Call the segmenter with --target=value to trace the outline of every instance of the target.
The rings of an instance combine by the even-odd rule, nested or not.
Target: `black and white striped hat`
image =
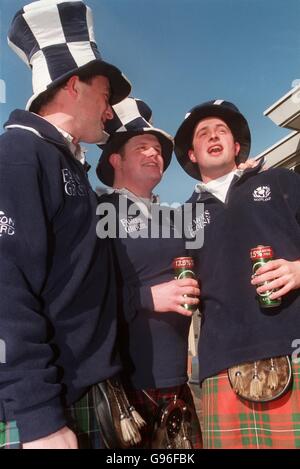
[[[101,56],[96,44],[93,27],[92,10],[80,0],[39,0],[25,6],[17,12],[12,22],[8,35],[8,42],[10,46],[17,54],[32,70],[33,95],[25,106],[28,111],[33,102],[40,94],[64,81],[79,72],[85,70],[93,72],[97,75],[104,75],[109,79],[111,90],[111,104],[116,104],[129,95],[131,84],[118,68],[102,60]]]
[[[164,170],[166,170],[170,163],[173,150],[173,138],[161,129],[155,128],[152,124],[152,111],[146,103],[138,99],[130,97],[112,107],[114,115],[113,119],[105,122],[105,130],[108,135],[107,143],[99,146],[103,151],[96,169],[97,175],[101,182],[109,186],[113,186],[114,176],[114,171],[109,161],[109,156],[113,153],[117,152],[129,139],[135,136],[148,133],[155,135],[161,144],[162,150],[162,156],[164,160]]]
[[[249,156],[251,141],[251,135],[247,121],[236,106],[230,102],[219,99],[209,101],[193,107],[186,115],[175,136],[175,153],[178,161],[183,168],[189,175],[198,180],[202,178],[201,177],[197,163],[192,163],[189,158],[188,153],[192,146],[194,131],[198,123],[203,119],[210,117],[217,117],[223,120],[231,130],[235,139],[240,145],[240,151],[236,159],[237,164],[245,161]]]

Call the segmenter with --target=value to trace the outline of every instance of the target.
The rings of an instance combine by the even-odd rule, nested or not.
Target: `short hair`
[[[40,112],[41,108],[45,106],[51,102],[55,97],[58,92],[63,88],[71,77],[68,77],[67,79],[60,83],[56,86],[47,90],[39,95],[33,102],[30,108],[30,111],[37,114]],[[71,76],[78,76],[80,81],[85,83],[90,84],[93,78],[98,75],[88,69],[88,70],[79,71],[78,73],[75,73]]]
[[[127,141],[125,143],[121,145],[119,149],[116,151],[115,152],[115,153],[120,154],[122,160],[123,158],[124,160],[125,154],[125,148]]]

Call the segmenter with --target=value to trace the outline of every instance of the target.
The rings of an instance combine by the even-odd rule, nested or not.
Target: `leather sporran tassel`
[[[141,429],[144,425],[145,427],[146,423],[139,413],[136,410],[133,406],[130,406],[128,409],[129,412],[134,421],[137,426],[138,429]]]
[[[120,416],[120,425],[122,436],[125,442],[129,442],[132,444],[137,444],[141,441],[141,437],[139,432],[136,428],[134,423],[133,422],[130,417],[123,413]]]
[[[271,364],[270,371],[268,377],[267,383],[268,387],[272,390],[276,390],[278,386],[279,382],[278,374],[276,369],[274,363],[273,359],[271,359]]]
[[[138,429],[141,429],[144,425],[145,427],[146,423],[139,413],[138,413],[134,407],[130,404],[123,386],[120,384],[121,389],[122,391],[122,395],[124,403],[125,407],[126,406],[129,413],[136,425]]]
[[[125,443],[129,443],[132,445],[137,444],[141,442],[141,436],[138,428],[135,422],[131,416],[128,411],[127,405],[128,401],[125,392],[121,383],[114,382],[115,384],[108,380],[109,385],[115,398],[118,408],[120,416],[120,424],[121,436]]]
[[[243,393],[244,389],[244,386],[242,374],[240,370],[239,370],[235,373],[234,390],[237,394],[239,394]]]
[[[257,371],[257,364],[258,363],[254,362],[254,374],[250,384],[250,396],[255,399],[259,399],[262,395],[262,383],[260,379],[259,378]]]

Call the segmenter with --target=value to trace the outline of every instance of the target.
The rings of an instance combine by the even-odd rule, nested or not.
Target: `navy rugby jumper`
[[[294,350],[293,341],[300,337],[300,299],[299,290],[290,292],[282,298],[282,305],[277,308],[262,309],[256,298],[256,289],[251,284],[252,265],[249,255],[250,249],[258,245],[271,245],[276,257],[292,261],[300,258],[300,176],[286,169],[274,169],[258,172],[260,168],[247,169],[240,178],[235,175],[229,190],[224,204],[208,192],[194,193],[189,202],[204,203],[206,218],[204,230],[204,248],[191,254],[197,256],[196,268],[201,284],[201,304],[203,315],[201,334],[199,346],[200,381],[238,363],[280,355],[291,354]],[[194,219],[194,225],[200,228],[200,224]]]
[[[17,110],[12,113],[6,125],[6,131],[0,138],[0,295],[1,299],[0,316],[0,340],[6,347],[4,363],[0,363],[0,421],[16,420],[22,442],[30,441],[51,434],[65,425],[64,406],[72,404],[82,396],[91,385],[115,374],[120,368],[115,358],[116,316],[116,293],[112,258],[108,241],[98,239],[96,235],[96,215],[97,199],[91,188],[82,164],[75,159],[58,130],[44,119],[32,113]]]
[[[135,389],[152,388],[164,388],[183,385],[187,380],[188,335],[191,318],[173,312],[159,313],[153,311],[153,304],[151,292],[151,286],[174,279],[172,264],[174,258],[186,255],[184,239],[174,237],[175,229],[173,225],[169,223],[169,210],[160,205],[162,215],[159,221],[149,218],[130,200],[123,195],[114,193],[100,197],[101,204],[110,203],[115,207],[119,224],[114,241],[114,246],[119,272],[118,289],[123,292],[120,296],[120,326],[118,340],[120,348],[125,381]],[[171,227],[170,236],[162,237],[162,225]],[[160,235],[154,238],[150,236],[151,229],[155,229]],[[103,230],[107,217],[103,216]],[[127,205],[132,212],[127,214]],[[104,204],[101,213],[105,215]]]

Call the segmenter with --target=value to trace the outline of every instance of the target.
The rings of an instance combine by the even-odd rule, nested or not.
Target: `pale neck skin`
[[[44,111],[39,114],[42,117],[50,123],[56,127],[58,127],[63,130],[65,131],[74,137],[74,142],[75,144],[79,142],[79,138],[75,136],[76,131],[75,120],[74,116],[72,116],[67,113],[63,111],[56,111],[56,112],[49,109],[48,108],[46,112]]]
[[[150,199],[152,195],[152,192],[155,186],[151,185],[151,186],[146,187],[141,184],[137,182],[136,184],[127,182],[128,183],[123,183],[122,180],[118,180],[118,178],[115,178],[113,186],[114,189],[120,189],[124,188],[126,189],[138,197]]]
[[[126,189],[137,197],[143,198],[146,199],[150,199],[152,195],[152,191],[141,191],[140,188],[128,187],[121,187],[121,185],[116,185],[114,184],[113,188],[116,189],[120,189],[124,188]]]
[[[215,180],[219,178],[228,174],[236,169],[237,169],[237,167],[235,163],[231,168],[227,167],[227,169],[223,169],[218,171],[208,171],[207,175],[205,171],[205,170],[202,169],[201,172],[201,178],[204,183],[207,183],[213,180]]]

